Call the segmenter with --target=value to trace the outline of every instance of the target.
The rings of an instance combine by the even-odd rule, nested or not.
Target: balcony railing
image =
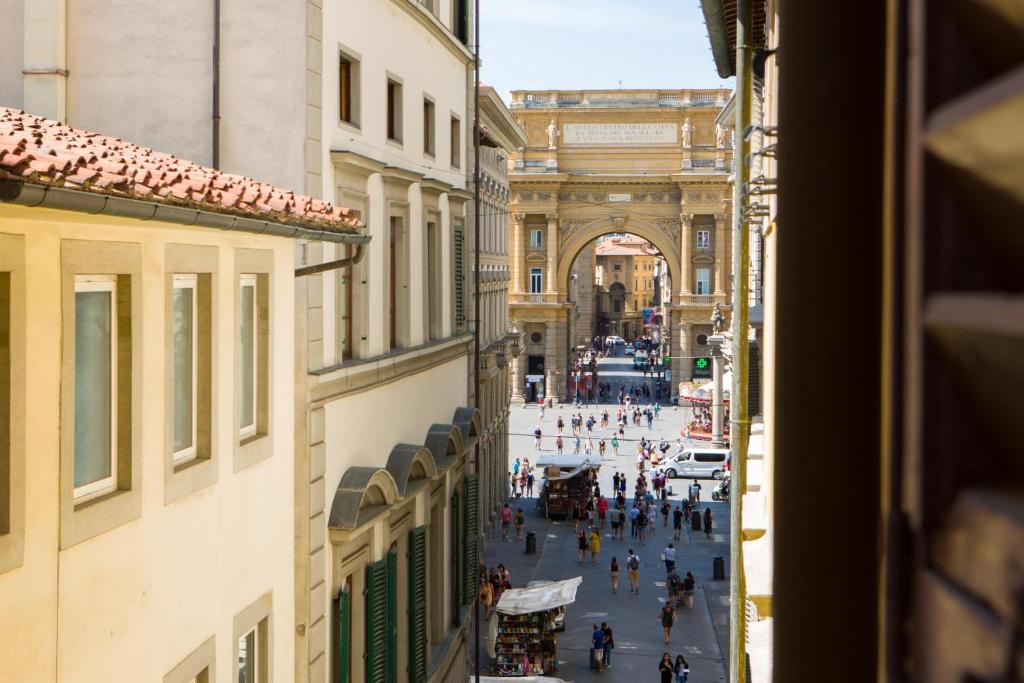
[[[713,305],[715,302],[715,295],[689,294],[691,295],[682,295],[681,299],[681,303],[695,305]]]

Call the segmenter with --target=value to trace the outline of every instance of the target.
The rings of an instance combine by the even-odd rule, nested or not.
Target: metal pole
[[[743,213],[749,169],[746,162],[750,145],[743,132],[750,123],[751,111],[752,54],[748,43],[752,28],[751,0],[738,0],[736,27],[736,69],[737,75],[735,108],[737,117],[734,136],[734,185],[732,215],[733,225],[733,306],[732,329],[733,358],[730,423],[730,437],[732,453],[730,498],[731,504],[730,667],[730,683],[744,683],[746,678],[746,592],[742,543],[742,504],[745,488],[749,423],[748,404],[749,343],[748,338],[749,309],[748,292],[748,233]]]
[[[474,406],[479,410],[481,405],[480,360],[480,327],[481,323],[480,264],[481,225],[480,216],[481,205],[480,188],[480,143],[481,131],[479,118],[480,110],[480,7],[479,0],[474,0],[474,32],[473,36],[474,78],[473,96],[474,100],[473,138],[474,144],[473,198],[474,207],[474,315],[476,322],[474,329]],[[479,586],[475,586],[474,613],[474,666],[475,682],[480,683],[480,593]],[[479,477],[480,469],[480,446],[478,441],[475,450],[475,472]]]

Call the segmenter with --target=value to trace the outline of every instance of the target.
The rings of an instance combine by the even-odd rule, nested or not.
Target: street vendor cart
[[[582,509],[591,493],[600,467],[600,461],[593,463],[587,458],[576,456],[545,456],[538,459],[536,466],[545,473],[538,499],[538,508],[548,517],[554,515],[569,516],[572,512],[574,502]]]
[[[563,616],[566,605],[573,603],[582,578],[577,577],[567,580],[547,582],[523,589],[510,589],[503,592],[496,608],[496,618],[490,620],[488,643],[488,652],[494,659],[494,673],[501,677],[541,676],[556,672],[559,667],[556,632],[558,617]]]

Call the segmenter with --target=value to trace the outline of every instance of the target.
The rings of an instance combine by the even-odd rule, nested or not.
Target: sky
[[[610,88],[624,88],[697,88],[733,87],[733,79],[721,79],[715,70],[699,0],[481,0],[481,81],[496,88],[507,103],[512,89],[587,89]]]

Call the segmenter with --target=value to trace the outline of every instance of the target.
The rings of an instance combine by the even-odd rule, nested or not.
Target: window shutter
[[[427,588],[426,543],[426,526],[421,526],[409,532],[409,662],[409,683],[425,683],[427,679],[427,650],[428,644],[426,594]]]
[[[336,679],[338,683],[350,683],[351,667],[351,592],[346,588],[340,592],[337,600],[338,616],[336,637],[338,646],[338,674]]]
[[[387,592],[386,599],[387,635],[386,641],[387,651],[387,662],[386,679],[387,683],[397,683],[397,633],[398,629],[397,618],[397,553],[392,551],[386,556],[386,588]]]
[[[454,251],[453,258],[454,297],[455,323],[456,328],[461,329],[465,323],[464,288],[464,230],[462,226],[456,226],[453,231],[453,247]]]
[[[463,604],[469,604],[476,596],[478,562],[477,555],[479,530],[478,521],[478,474],[472,474],[465,477],[464,528],[464,555]]]
[[[462,541],[462,514],[458,490],[452,492],[450,500],[450,526],[451,530],[450,565],[450,587],[451,591],[450,600],[452,613],[451,617],[453,626],[457,627],[461,626],[461,606],[464,592],[462,568],[459,563],[464,557]]]
[[[388,683],[388,608],[387,587],[388,562],[386,559],[367,565],[365,598],[366,612],[366,639],[364,657],[365,661],[366,683]]]

